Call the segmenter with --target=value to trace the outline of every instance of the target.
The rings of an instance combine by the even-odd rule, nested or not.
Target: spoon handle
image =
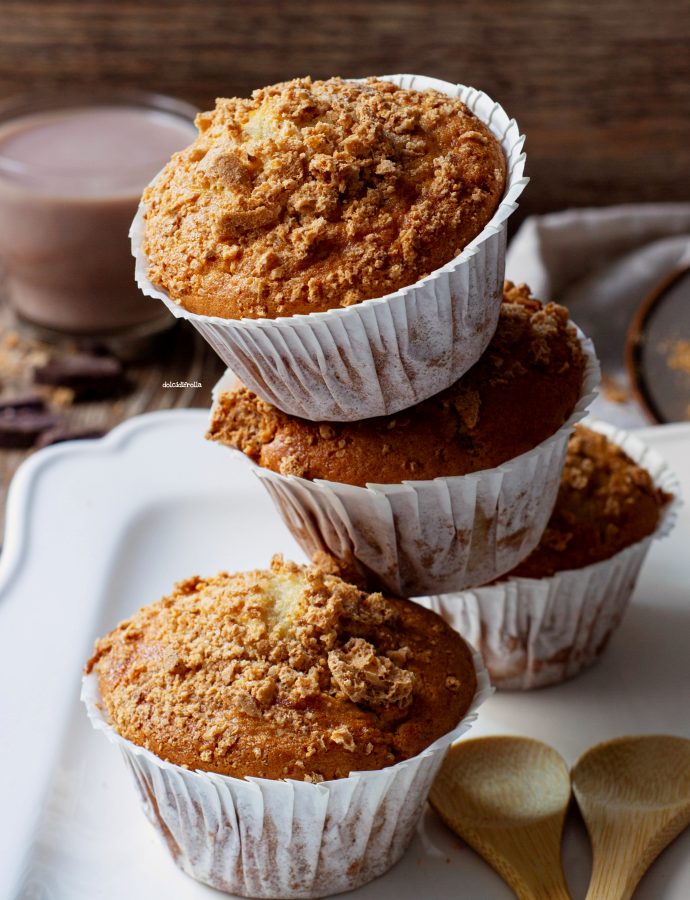
[[[486,830],[481,827],[455,829],[496,871],[513,890],[520,900],[572,900],[564,878],[560,857],[560,843],[563,821],[563,813],[522,828],[491,828]]]
[[[571,895],[565,883],[562,879],[557,881],[541,881],[519,886],[506,879],[515,892],[516,896],[520,900],[572,900]]]
[[[626,849],[617,851],[601,843],[595,850],[594,854],[592,875],[585,900],[629,900],[643,872],[638,875],[631,876],[629,861],[629,853]]]
[[[599,807],[589,806],[578,798],[590,836],[593,850],[593,867],[592,876],[585,900],[629,900],[642,877],[659,854],[686,826],[690,817],[687,809],[665,810],[641,813],[625,809],[624,815]]]

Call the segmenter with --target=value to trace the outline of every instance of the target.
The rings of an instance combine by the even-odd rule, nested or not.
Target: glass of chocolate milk
[[[136,287],[128,231],[143,189],[174,152],[190,144],[197,132],[192,122],[196,109],[187,103],[154,94],[130,91],[101,96],[88,94],[19,99],[0,105],[0,261],[4,292],[19,318],[43,330],[74,335],[148,334],[169,326],[172,317],[158,303],[143,296]]]

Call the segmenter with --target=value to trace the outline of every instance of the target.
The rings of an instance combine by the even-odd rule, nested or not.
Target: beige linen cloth
[[[624,347],[628,326],[638,306],[661,280],[673,270],[690,251],[690,204],[647,204],[617,206],[598,209],[578,209],[527,218],[511,242],[507,252],[506,277],[515,282],[526,282],[537,298],[557,301],[568,307],[572,318],[594,342],[604,373],[603,389],[591,408],[592,414],[625,429],[651,424],[632,398],[624,364]]]

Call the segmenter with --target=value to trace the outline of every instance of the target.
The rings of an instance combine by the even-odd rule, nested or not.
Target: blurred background
[[[407,0],[303,0],[299,3],[282,0],[204,0],[2,0],[0,7],[0,97],[38,88],[81,85],[134,86],[176,95],[207,109],[218,95],[247,95],[255,87],[296,76],[356,76],[412,71],[481,87],[515,116],[526,134],[531,184],[521,202],[520,216],[571,206],[690,199],[690,10],[687,0],[657,0],[653,3],[624,0]]]
[[[298,76],[345,77],[412,72],[479,87],[504,106],[527,136],[527,172],[531,181],[509,223],[512,237],[523,223],[508,258],[508,276],[530,284],[536,296],[563,301],[595,341],[605,367],[603,416],[626,426],[663,418],[641,407],[641,392],[623,359],[630,326],[643,299],[682,270],[686,281],[676,281],[676,304],[666,318],[676,339],[679,318],[685,317],[685,330],[672,347],[664,335],[656,342],[666,355],[658,365],[670,376],[661,393],[679,398],[668,418],[690,418],[690,256],[683,262],[690,240],[690,13],[688,0],[577,0],[350,0],[346,3],[327,0],[204,0],[0,0],[0,105],[19,94],[35,97],[44,91],[139,89],[170,95],[207,110],[218,96],[249,95],[254,88]],[[135,291],[126,229],[150,172],[136,189],[116,231],[121,237],[122,272],[138,310],[165,314],[164,333],[128,346],[68,333],[58,346],[54,336],[29,332],[12,310],[10,279],[0,277],[0,523],[6,488],[19,463],[38,447],[68,439],[99,436],[124,419],[147,410],[209,405],[212,387],[224,366],[186,322],[171,328],[173,318]],[[29,228],[29,268],[50,287],[55,278],[45,247]],[[100,288],[92,290],[94,312],[112,308],[113,282],[100,272]],[[78,268],[87,255],[68,227],[56,228],[74,244],[71,261]],[[86,227],[85,236],[98,251],[109,244],[104,230]],[[14,219],[6,201],[1,203],[6,221],[4,243],[13,239]],[[66,309],[56,302],[55,313],[63,316]],[[69,252],[53,257],[70,262]]]

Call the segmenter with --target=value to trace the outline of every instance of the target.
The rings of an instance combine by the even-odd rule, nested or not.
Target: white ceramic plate
[[[36,454],[17,472],[8,506],[7,538],[0,569],[0,897],[25,900],[147,900],[160,897],[191,900],[221,896],[178,871],[139,810],[129,776],[113,748],[90,727],[78,699],[81,669],[95,637],[187,575],[266,565],[273,551],[303,559],[263,490],[238,457],[202,439],[207,417],[203,411],[160,412],[132,419],[101,441],[59,445]],[[674,535],[653,547],[628,615],[600,664],[570,683],[529,694],[497,694],[484,706],[472,734],[521,733],[550,741],[571,764],[590,744],[624,733],[669,732],[690,737],[690,510],[682,508]],[[429,810],[405,859],[385,877],[351,895],[358,900],[459,898],[509,900],[513,895],[485,863],[443,827]],[[636,896],[640,900],[686,900],[690,895],[690,831],[670,847],[645,878]],[[676,425],[641,432],[679,473],[686,497],[690,496],[690,426]],[[589,849],[582,826],[571,817],[564,846],[565,867],[575,898],[584,896],[589,873]]]

